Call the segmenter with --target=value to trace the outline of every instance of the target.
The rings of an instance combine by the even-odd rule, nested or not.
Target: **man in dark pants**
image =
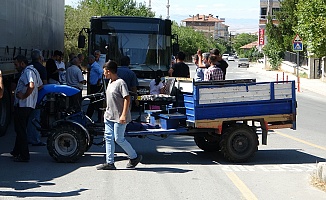
[[[34,146],[43,146],[47,145],[45,143],[41,141],[41,133],[37,129],[32,122],[34,118],[35,119],[39,121],[40,121],[40,109],[34,109],[30,115],[27,127],[28,142]],[[32,63],[31,61],[30,65],[32,65],[39,72],[41,79],[44,85],[47,84],[47,73],[46,68],[42,65],[43,59],[41,50],[35,49],[31,52]]]
[[[96,61],[94,56],[92,55],[91,54],[88,58],[88,62],[90,67],[90,79],[88,82],[89,85],[90,83],[90,93],[93,94],[101,92],[102,86],[102,81],[103,69]],[[88,106],[86,114],[89,118],[92,118],[94,111],[97,110],[98,114],[98,118],[96,122],[98,123],[102,122],[103,113],[100,109],[102,106],[103,108],[103,101],[99,101],[94,103],[93,102],[99,100],[94,98],[90,100],[90,104]]]
[[[14,161],[19,162],[28,162],[30,158],[28,146],[27,134],[26,130],[29,117],[31,113],[35,108],[37,100],[39,86],[40,88],[43,84],[38,72],[32,65],[28,65],[28,61],[26,57],[19,54],[14,60],[14,64],[18,72],[21,72],[20,78],[19,78],[15,92],[14,111],[14,127],[16,134],[16,139],[14,148],[12,152],[10,152],[14,157]]]

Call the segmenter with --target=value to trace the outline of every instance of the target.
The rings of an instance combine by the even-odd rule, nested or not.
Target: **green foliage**
[[[312,0],[308,1],[304,0],[298,0],[297,9],[296,15],[298,19],[298,24],[293,28],[300,36],[303,40],[304,43],[307,47],[309,51],[313,53],[318,57],[326,56],[326,0]]]
[[[317,57],[326,56],[326,0],[281,0],[281,10],[276,14],[276,18],[280,23],[276,26],[271,23],[268,23],[266,27],[267,40],[267,44],[264,49],[265,54],[269,57],[273,68],[277,68],[276,67],[283,56],[281,52],[293,50],[292,41],[297,32],[303,40],[304,46]],[[268,22],[271,22],[270,18]]]
[[[279,38],[278,42],[282,42],[283,43],[279,46],[284,50],[282,51],[291,51],[293,50],[292,41],[294,37],[296,34],[292,28],[298,24],[297,16],[294,14],[297,13],[296,5],[298,2],[298,0],[284,0],[280,2],[281,4],[281,9],[280,11],[276,13],[276,18],[279,22],[279,25],[275,28],[277,28],[279,32],[275,33],[280,35],[273,35]]]
[[[270,17],[268,17],[268,21],[269,21],[266,25],[266,32],[268,40],[267,44],[264,47],[264,52],[267,56],[271,65],[272,70],[278,70],[280,65],[281,64],[284,50],[283,39],[281,33],[282,32],[280,28],[272,23],[272,21]]]
[[[241,51],[240,47],[258,40],[257,35],[254,35],[246,33],[242,33],[237,35],[236,35],[233,40],[232,43],[233,48],[236,52],[241,53]]]
[[[218,43],[211,37],[207,38],[209,37],[205,36],[202,32],[195,31],[192,27],[179,26],[176,22],[173,22],[172,29],[172,33],[178,35],[179,39],[180,50],[184,52],[185,52],[189,61],[190,57],[190,56],[196,54],[197,50],[200,49],[204,52],[208,52],[210,48],[218,48],[221,52],[225,52],[226,48],[223,44],[219,43]]]
[[[141,3],[137,5],[136,1],[132,0],[83,0],[80,2],[81,8],[85,9],[90,8],[94,9],[96,14],[99,16],[138,16],[149,17],[153,17],[156,15],[148,9],[145,4]]]
[[[274,70],[278,70],[280,65],[281,65],[282,59],[282,55],[281,57],[282,51],[282,49],[276,47],[270,43],[268,43],[265,47],[264,45],[264,49],[263,49],[265,53],[269,59],[269,63],[271,64],[271,68]]]
[[[103,16],[107,15],[120,16],[133,16],[154,17],[155,14],[148,9],[145,5],[141,3],[137,4],[135,1],[131,0],[80,0],[77,9],[70,6],[65,6],[65,42],[64,40],[65,48],[65,57],[71,53],[82,53],[87,56],[87,46],[83,49],[78,49],[78,44],[77,46],[79,32],[84,28],[90,28],[90,18],[93,16]]]

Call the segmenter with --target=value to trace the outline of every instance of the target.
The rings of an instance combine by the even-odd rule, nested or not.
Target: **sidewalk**
[[[310,91],[318,94],[326,96],[326,82],[323,82],[319,79],[314,79],[300,78],[300,92]],[[247,69],[252,72],[257,73],[257,75],[262,77],[262,79],[267,79],[270,81],[275,81],[277,80],[277,76],[278,74],[278,79],[279,81],[283,81],[283,72],[281,71],[268,71],[264,69],[264,64],[262,63],[250,63],[250,67]],[[284,80],[286,80],[288,76],[288,80],[295,80],[296,82],[296,88],[298,88],[298,84],[297,77],[293,74],[285,72],[284,73]]]

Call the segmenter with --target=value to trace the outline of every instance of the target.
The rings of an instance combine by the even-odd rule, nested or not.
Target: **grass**
[[[311,184],[315,187],[325,192],[326,192],[326,182],[324,182],[321,180],[317,178],[316,174],[313,174],[311,177]]]

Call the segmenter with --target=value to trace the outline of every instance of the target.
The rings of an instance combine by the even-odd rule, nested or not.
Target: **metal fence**
[[[286,51],[284,56],[284,60],[287,61],[294,63],[298,64],[297,63],[297,54],[294,52],[292,52]],[[299,55],[299,66],[307,66],[308,64],[308,57],[303,55]]]

